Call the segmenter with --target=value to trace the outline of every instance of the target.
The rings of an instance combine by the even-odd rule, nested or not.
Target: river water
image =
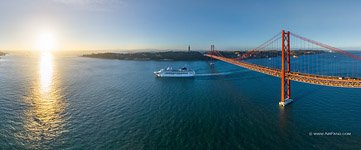
[[[58,56],[48,53],[44,53],[37,55],[10,55],[2,57],[0,62],[0,149],[289,149],[348,148],[361,149],[361,90],[329,87],[292,82],[292,96],[295,102],[283,108],[278,105],[280,94],[280,79],[251,71],[222,62],[216,62],[215,67],[210,67],[206,61],[128,61],[85,58],[74,56]],[[198,73],[198,77],[187,79],[156,78],[152,72],[168,66],[179,67],[188,66]]]

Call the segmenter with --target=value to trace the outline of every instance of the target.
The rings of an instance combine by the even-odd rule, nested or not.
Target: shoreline
[[[197,51],[168,51],[164,52],[146,52],[124,53],[98,53],[84,54],[80,57],[95,58],[106,59],[129,60],[147,61],[151,60],[156,61],[203,61],[210,60],[210,58],[203,55],[206,53],[204,53]],[[256,51],[252,52],[250,56],[246,59],[254,59],[269,58],[282,56],[280,51],[270,50],[272,51]],[[296,57],[304,55],[311,55],[325,53],[325,51],[311,50],[295,50],[291,52],[291,56]],[[224,56],[230,58],[236,58],[247,52],[245,51],[219,51]]]

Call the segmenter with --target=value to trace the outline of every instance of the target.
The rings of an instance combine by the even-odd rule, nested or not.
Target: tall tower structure
[[[290,72],[291,72],[290,57],[290,32],[285,32],[283,29],[282,31],[282,45],[281,68],[281,101],[280,99],[279,105],[285,106],[293,101],[291,98],[291,80],[288,78],[287,77]]]

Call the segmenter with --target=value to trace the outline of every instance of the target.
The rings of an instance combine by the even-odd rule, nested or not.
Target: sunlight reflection
[[[287,127],[288,122],[287,118],[288,120],[289,111],[287,111],[285,107],[280,105],[279,106],[279,125],[280,129],[285,129],[283,128]],[[292,106],[288,106],[286,107],[290,107]]]
[[[18,136],[28,143],[23,143],[35,149],[40,149],[47,148],[43,145],[45,141],[55,140],[54,139],[64,132],[64,116],[63,112],[66,107],[66,102],[65,104],[60,91],[58,83],[59,83],[54,76],[55,76],[55,67],[53,63],[53,58],[51,53],[47,52],[42,52],[39,59],[38,69],[37,82],[34,82],[32,90],[28,92],[30,92],[29,96],[25,96],[25,101],[29,107],[25,112],[24,123],[24,132],[19,134]]]
[[[44,52],[41,54],[41,58],[39,64],[39,68],[40,82],[41,90],[39,90],[43,93],[45,93],[49,92],[52,82],[53,67],[52,60],[52,55],[48,52]]]

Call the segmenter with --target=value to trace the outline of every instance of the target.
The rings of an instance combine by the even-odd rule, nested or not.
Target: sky
[[[361,49],[361,1],[341,0],[329,0],[325,1],[315,0],[195,0],[0,0],[0,50],[32,50],[38,48],[36,45],[39,35],[50,32],[54,43],[53,49],[60,50],[126,50],[149,49],[187,49],[189,44],[193,49],[208,49],[212,43],[219,49],[247,49],[256,47],[264,42],[283,29],[293,32],[306,37],[344,49]]]

